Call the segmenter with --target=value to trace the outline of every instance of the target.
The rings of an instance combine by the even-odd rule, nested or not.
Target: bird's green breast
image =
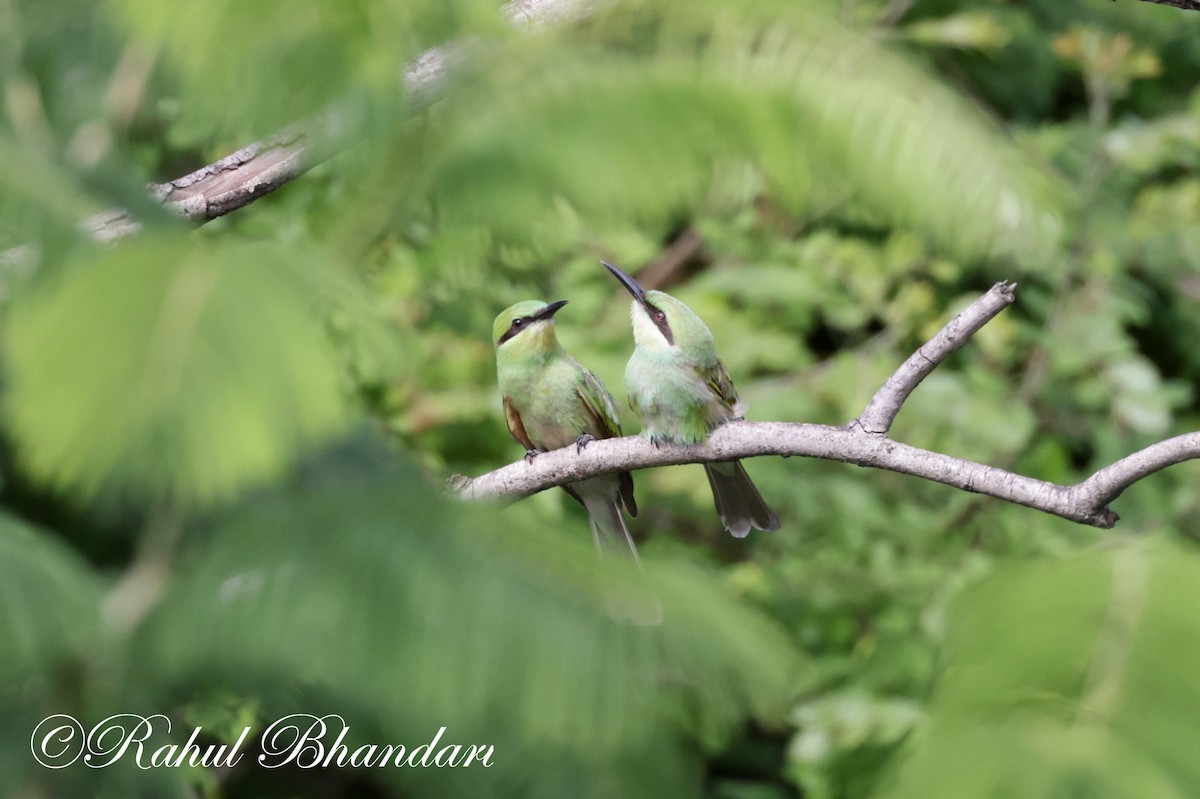
[[[583,379],[583,368],[568,355],[542,359],[528,359],[523,362],[501,366],[499,377],[500,390],[518,413],[531,442],[540,450],[548,451],[566,446],[586,432],[604,438],[601,431],[595,430],[579,394]]]
[[[677,350],[651,350],[636,348],[626,368],[626,380],[631,400],[642,420],[644,435],[654,440],[664,440],[684,444],[698,443],[706,440],[712,429],[723,421],[720,417],[722,411],[712,392],[692,361]]]

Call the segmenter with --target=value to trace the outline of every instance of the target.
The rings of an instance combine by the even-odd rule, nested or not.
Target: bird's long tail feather
[[[745,537],[752,528],[767,531],[777,530],[780,525],[777,515],[767,504],[739,461],[705,464],[705,469],[712,491],[716,509],[726,529],[737,538]]]
[[[640,568],[641,564],[634,541],[625,521],[620,494],[616,492],[605,495],[589,495],[585,492],[580,492],[589,516],[589,521],[597,548],[603,554],[613,554]],[[663,611],[656,597],[643,589],[627,586],[620,588],[614,585],[605,592],[605,602],[609,616],[618,621],[625,621],[641,626],[650,626],[662,623]]]
[[[584,497],[584,503],[588,512],[591,529],[598,550],[632,558],[633,562],[640,566],[640,561],[634,541],[625,521],[619,495],[599,497]]]

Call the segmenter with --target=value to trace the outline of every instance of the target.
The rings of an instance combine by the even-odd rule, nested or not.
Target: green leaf
[[[1200,769],[1194,756],[1200,737],[1192,721],[1200,712],[1200,690],[1193,676],[1200,670],[1200,622],[1193,610],[1200,598],[1200,557],[1193,548],[1160,540],[1140,540],[1057,563],[1010,569],[965,594],[954,609],[946,651],[946,669],[933,705],[930,723],[901,767],[888,797],[968,796],[1087,797],[1191,797],[1200,792]]]
[[[142,237],[134,242],[76,262],[14,298],[2,346],[11,381],[5,411],[21,462],[35,477],[88,499],[107,492],[141,501],[171,497],[188,504],[224,499],[248,484],[276,476],[298,453],[342,430],[345,420],[337,363],[317,320],[317,257],[282,246],[254,245],[214,246],[198,240]]]

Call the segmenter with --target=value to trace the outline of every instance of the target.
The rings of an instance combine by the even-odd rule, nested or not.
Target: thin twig
[[[173,560],[182,533],[183,519],[176,505],[165,503],[150,514],[135,556],[119,579],[106,596],[103,607],[104,618],[113,629],[123,633],[132,630],[154,608],[164,595],[169,583]]]
[[[638,273],[638,280],[646,289],[666,289],[677,280],[687,263],[700,253],[704,245],[703,237],[695,227],[688,227],[666,247],[656,260],[643,267]]]
[[[904,402],[911,393],[932,370],[996,315],[1014,301],[1016,283],[999,282],[981,298],[953,319],[936,335],[907,359],[876,393],[864,411],[853,424],[857,423],[865,433],[886,434]]]
[[[887,5],[879,16],[875,22],[876,27],[881,28],[893,28],[899,23],[912,7],[917,0],[889,0]]]
[[[1032,508],[1083,524],[1110,529],[1120,517],[1107,506],[1132,484],[1150,474],[1186,460],[1200,458],[1200,433],[1190,433],[1155,444],[1102,469],[1077,485],[1061,485],[897,442],[884,435],[905,399],[931,370],[1013,300],[1014,283],[998,283],[930,340],[886,382],[859,418],[842,427],[799,423],[733,422],[716,429],[706,443],[692,446],[654,445],[638,435],[592,442],[581,454],[573,446],[539,455],[530,462],[522,460],[473,479],[455,474],[447,483],[448,490],[471,500],[518,499],[548,488],[614,472],[670,465],[717,462],[766,455],[815,457],[903,473]]]

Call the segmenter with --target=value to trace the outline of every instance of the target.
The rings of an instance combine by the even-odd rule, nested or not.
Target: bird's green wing
[[[597,438],[620,437],[622,433],[614,403],[614,399],[599,379],[591,372],[585,369],[578,391],[593,429],[588,431]]]
[[[730,412],[735,412],[739,402],[736,389],[723,363],[718,359],[713,367],[705,368],[697,366],[697,372],[706,382],[708,386]]]
[[[584,369],[579,394],[592,427],[591,433],[598,438],[620,437],[622,433],[612,396],[598,378],[588,370]],[[617,475],[619,480],[621,497],[626,509],[632,517],[636,517],[638,512],[634,492],[632,477],[629,472],[622,472]]]

